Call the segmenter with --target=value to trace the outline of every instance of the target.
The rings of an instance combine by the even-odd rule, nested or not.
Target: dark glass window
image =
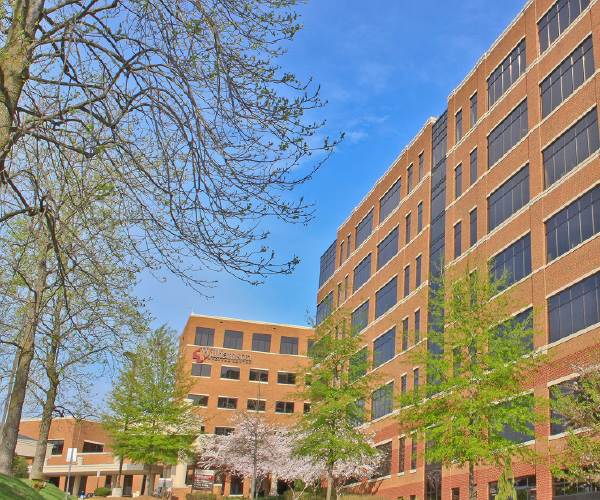
[[[377,269],[380,269],[396,255],[398,251],[398,235],[399,231],[397,226],[386,236],[378,246],[377,261]]]
[[[252,411],[258,412],[262,412],[266,411],[266,400],[248,399],[247,402],[247,410]]]
[[[570,396],[577,395],[576,387],[577,379],[573,379],[550,387],[550,397],[553,401],[557,401],[557,393],[563,396]],[[569,420],[555,410],[551,408],[551,418],[557,420],[551,423],[551,428],[550,435],[556,435],[566,432],[573,427],[570,423]]]
[[[348,235],[347,238],[347,253],[346,258],[348,258],[350,256],[351,252],[351,235]]]
[[[237,398],[225,397],[219,397],[217,407],[221,409],[237,409]]]
[[[411,214],[410,213],[406,216],[405,239],[407,245],[411,240]]]
[[[51,455],[55,456],[56,455],[62,455],[64,447],[64,440],[47,440],[47,444],[48,444],[52,446]]]
[[[477,120],[477,93],[475,93],[470,99],[470,127],[472,127],[476,124]]]
[[[395,356],[395,329],[392,329],[374,341],[374,360],[373,362],[375,368],[390,360]]]
[[[271,338],[271,334],[261,334],[256,333],[253,334],[252,349],[253,351],[266,352],[270,352]]]
[[[221,379],[225,379],[238,380],[240,379],[240,368],[228,367],[223,366],[222,368],[221,366]]]
[[[506,281],[505,286],[507,287],[529,275],[532,271],[531,256],[531,236],[528,234],[516,242],[509,247],[492,258],[490,262],[490,272],[491,276],[498,280],[506,272]]]
[[[496,163],[514,146],[528,133],[528,113],[527,100],[525,100],[515,108],[488,136],[488,168],[490,168]]]
[[[489,222],[489,230],[491,231],[528,203],[530,198],[529,175],[529,165],[527,165],[508,180],[489,196],[488,202]]]
[[[407,375],[403,375],[401,378],[401,392],[402,394],[406,394],[407,390]]]
[[[451,500],[460,500],[460,488],[456,487],[451,489]]]
[[[461,242],[461,226],[462,226],[461,222],[458,222],[454,227],[454,257],[456,258],[460,256],[461,254],[462,243]]]
[[[413,187],[413,165],[411,164],[407,169],[407,179],[408,183],[407,190],[407,194],[408,194],[412,191]]]
[[[380,200],[380,204],[379,221],[380,223],[388,217],[392,212],[399,204],[401,199],[401,179],[400,177],[384,195]]]
[[[422,256],[418,256],[416,259],[416,280],[415,284],[417,289],[421,284],[421,266]]]
[[[597,113],[596,108],[580,120],[543,151],[543,155],[545,172],[545,182],[546,188],[550,186],[598,150],[600,144],[599,139]]]
[[[409,331],[408,322],[408,318],[404,318],[402,324],[402,350],[405,351],[408,349],[408,329]]]
[[[393,408],[393,382],[390,383],[373,392],[372,401],[373,408],[372,409],[373,419],[376,419],[392,412]]]
[[[600,284],[600,272],[591,276],[559,293],[549,299],[550,335],[550,341],[553,342],[569,336],[599,322],[598,291]]]
[[[353,289],[354,293],[357,290],[369,280],[371,276],[371,254],[368,254],[354,269],[354,274]]]
[[[538,22],[538,29],[540,45],[540,53],[544,53],[547,49],[560,35],[581,13],[589,4],[589,0],[558,0]]]
[[[345,260],[344,246],[344,242],[343,240],[340,244],[340,250],[339,265],[341,265]]]
[[[499,345],[503,344],[501,339],[505,336],[505,332],[509,329],[513,330],[517,328],[517,326],[522,325],[524,330],[530,332],[522,339],[525,348],[529,351],[533,351],[534,346],[533,339],[533,325],[532,308],[530,308],[516,315],[498,326],[496,333]],[[513,360],[507,359],[507,362]],[[499,351],[502,347],[500,345]]]
[[[458,143],[462,138],[462,110],[459,110],[455,117],[456,125],[456,143]]]
[[[408,296],[410,292],[410,266],[406,266],[404,269],[404,297]]]
[[[546,117],[588,79],[592,76],[595,70],[593,51],[592,38],[590,37],[577,48],[540,84],[542,101],[542,118]]]
[[[600,185],[565,208],[546,222],[548,263],[600,232]]]
[[[416,310],[414,314],[415,320],[415,344],[419,342],[420,340],[420,334],[419,336],[420,330],[420,310]]]
[[[268,371],[266,370],[254,369],[250,369],[249,378],[250,381],[264,382],[268,382]]]
[[[522,443],[533,440],[535,437],[535,428],[532,415],[532,421],[526,423],[525,425],[528,431],[516,431],[511,424],[505,423],[503,425],[503,429],[498,433],[506,439],[518,443]],[[531,411],[533,414],[533,409],[531,405],[531,397],[534,395],[529,395],[514,399],[502,405],[507,406],[520,406],[527,410]]]
[[[593,495],[593,493],[600,492],[600,484],[596,483],[585,483],[581,482],[577,483],[572,483],[563,478],[557,478],[553,477],[553,494],[555,497],[560,496],[569,496],[573,495],[572,500],[583,499],[588,499],[593,498],[597,495]],[[578,497],[574,495],[582,495]]]
[[[380,454],[380,461],[375,471],[373,478],[379,478],[391,475],[392,449],[392,441],[375,447]]]
[[[350,357],[350,363],[349,374],[351,382],[359,378],[363,376],[367,373],[367,365],[368,355],[367,348],[365,347]]]
[[[397,277],[395,277],[383,287],[376,293],[376,310],[375,317],[377,318],[384,314],[397,303]]]
[[[356,236],[355,247],[358,248],[369,236],[372,232],[373,226],[373,208],[362,220],[356,227]]]
[[[461,197],[462,193],[462,164],[459,164],[455,169],[455,198]]]
[[[337,241],[334,241],[331,245],[320,258],[319,288],[324,285],[327,281],[333,274],[335,270],[335,264]]]
[[[223,347],[231,349],[242,350],[243,348],[243,332],[239,331],[225,330]]]
[[[412,439],[411,448],[411,470],[416,470],[417,466],[417,443],[416,439]]]
[[[414,379],[414,389],[415,393],[418,389],[419,385],[419,370],[418,368],[413,371]]]
[[[234,428],[220,427],[215,427],[215,435],[221,435],[226,436],[234,432],[235,430]]]
[[[474,184],[478,177],[477,170],[477,148],[470,153],[470,185]]]
[[[275,411],[277,413],[287,413],[289,414],[294,413],[294,402],[288,402],[278,401],[276,402]]]
[[[514,485],[517,495],[517,500],[536,500],[537,496],[536,475],[520,477],[514,479]],[[496,481],[489,483],[489,500],[495,500],[498,493],[498,485]]]
[[[210,377],[211,375],[211,365],[202,364],[198,363],[192,363],[192,376],[206,377]]]
[[[331,292],[317,305],[316,324],[318,325],[321,323],[331,314],[333,306],[333,292]]]
[[[296,337],[290,337],[282,336],[281,339],[280,350],[280,354],[298,355],[298,345],[299,339]]]
[[[424,173],[424,162],[423,153],[420,153],[419,156],[419,182],[423,179]]]
[[[399,465],[398,472],[401,473],[405,471],[405,466],[406,444],[406,439],[404,438],[400,438],[399,445]]]
[[[470,212],[470,246],[472,246],[476,244],[477,240],[477,210],[476,208]]]
[[[508,89],[519,77],[526,70],[526,44],[524,38],[492,73],[488,79],[488,99],[490,108]]]
[[[441,476],[442,474],[441,467],[431,468],[431,469],[427,471],[425,479],[425,500],[441,500],[442,498],[441,490],[442,480]]]
[[[367,301],[360,306],[352,313],[352,324],[353,332],[357,333],[363,330],[368,324],[369,301]]]
[[[210,398],[206,395],[202,395],[188,394],[188,399],[192,400],[194,406],[207,407],[208,405],[208,398]]]
[[[278,372],[278,379],[277,383],[280,384],[294,385],[296,382],[296,377],[295,373],[285,372]]]
[[[423,229],[423,206],[422,202],[420,203],[419,203],[417,207],[418,211],[418,225],[417,230],[419,234]]]
[[[215,330],[213,329],[200,327],[196,327],[195,340],[195,345],[204,346],[214,346],[214,336]]]
[[[311,407],[310,403],[304,403],[303,408],[303,412],[305,413],[309,413],[310,411],[310,407]]]

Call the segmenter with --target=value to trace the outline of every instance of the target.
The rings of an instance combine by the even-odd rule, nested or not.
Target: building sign
[[[213,492],[214,480],[214,471],[210,470],[194,469],[194,476],[192,488],[194,490],[206,491]]]
[[[202,347],[193,352],[193,357],[198,363],[202,363],[207,360],[211,360],[235,363],[244,363],[251,364],[251,355],[247,354],[231,353],[218,348]]]

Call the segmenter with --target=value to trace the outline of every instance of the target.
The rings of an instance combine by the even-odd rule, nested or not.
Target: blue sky
[[[145,276],[138,288],[140,296],[153,298],[147,305],[159,324],[167,322],[181,332],[191,311],[203,314],[280,323],[305,325],[306,310],[314,313],[320,256],[335,238],[338,227],[431,116],[437,116],[445,110],[447,97],[524,6],[526,0],[422,0],[415,2],[396,0],[312,0],[298,8],[304,26],[280,64],[304,80],[311,76],[321,85],[321,96],[330,103],[314,117],[328,119],[324,133],[333,136],[345,131],[346,139],[310,182],[299,188],[298,192],[316,204],[316,217],[307,227],[284,225],[273,220],[265,220],[263,228],[271,230],[269,244],[280,260],[290,260],[295,253],[302,260],[293,275],[269,277],[263,285],[256,287],[237,280],[224,273],[205,276],[218,281],[217,287],[207,291],[213,298],[203,297],[172,276],[167,276],[164,284]]]

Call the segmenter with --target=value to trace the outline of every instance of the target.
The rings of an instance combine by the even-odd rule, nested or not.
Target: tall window
[[[373,228],[373,208],[359,223],[356,227],[356,240],[355,244],[357,248],[366,240],[371,233]]]
[[[470,185],[474,184],[478,177],[477,168],[477,148],[475,148],[470,154]]]
[[[526,69],[526,44],[524,38],[515,48],[490,75],[488,79],[488,99],[490,108],[508,89],[519,77]]]
[[[522,169],[510,178],[494,192],[490,195],[488,201],[489,223],[490,232],[529,202],[529,164]]]
[[[408,344],[409,344],[408,340],[408,335],[409,331],[408,318],[404,318],[402,324],[403,328],[402,329],[402,350],[405,351],[408,349]]]
[[[397,277],[395,277],[383,287],[376,293],[376,312],[375,317],[377,318],[384,314],[397,303]]]
[[[414,380],[413,385],[414,383],[414,388],[415,394],[418,390],[419,386],[419,370],[417,367],[413,372]]]
[[[407,191],[407,195],[408,193],[409,195],[413,188],[413,166],[412,164],[408,167],[407,172],[407,178],[408,182]]]
[[[548,300],[550,324],[550,341],[553,342],[569,336],[599,322],[598,291],[600,287],[600,273],[597,273],[555,295]]]
[[[351,235],[348,235],[347,238],[347,251],[346,258],[350,258],[349,257],[351,253]]]
[[[402,394],[406,394],[407,392],[407,375],[403,375],[401,378],[401,392]]]
[[[595,108],[557,139],[547,148],[543,152],[543,156],[545,172],[545,185],[548,187],[565,175],[599,149],[600,145],[598,127],[597,108]]]
[[[343,240],[340,244],[340,252],[339,265],[341,265],[345,260],[344,246],[344,242]]]
[[[337,300],[338,308],[343,302],[342,283],[340,281],[337,286]]]
[[[530,274],[532,270],[531,257],[531,236],[528,234],[500,253],[491,259],[490,264],[490,275],[496,279],[500,279],[506,273],[506,281],[505,286],[507,287],[522,279]]]
[[[298,355],[298,347],[299,339],[296,337],[290,337],[282,336],[280,346],[280,354]]]
[[[406,266],[404,269],[404,297],[408,296],[410,292],[410,266]]]
[[[580,15],[583,10],[589,6],[589,0],[572,0],[568,1],[562,0],[558,0],[538,22],[538,29],[540,44],[540,53],[545,52],[548,48],[573,21]]]
[[[461,196],[462,194],[462,164],[459,164],[455,169],[455,199]]]
[[[380,200],[379,223],[383,222],[392,212],[396,208],[400,202],[401,198],[401,179],[400,177],[384,195]]]
[[[581,393],[577,393],[576,386],[577,379],[572,379],[550,387],[550,398],[554,401],[556,401],[558,395],[567,396],[575,396],[578,400],[581,395]],[[568,431],[571,426],[569,420],[552,408],[551,413],[551,418],[554,420],[558,420],[551,423],[551,428],[550,435],[556,435]]]
[[[337,241],[334,241],[321,257],[320,262],[319,287],[321,287],[333,274],[335,270],[335,264]]]
[[[395,329],[393,329],[378,338],[374,342],[374,367],[377,367],[390,360],[395,356]]]
[[[393,382],[386,385],[379,389],[373,392],[372,399],[373,409],[372,407],[373,419],[376,419],[381,417],[392,412],[393,404]]]
[[[420,310],[416,310],[414,314],[415,324],[415,344],[417,344],[420,340]]]
[[[204,346],[214,346],[214,329],[207,328],[201,327],[196,327],[195,338],[195,345]]]
[[[456,258],[460,256],[461,254],[461,250],[462,246],[461,241],[461,222],[458,222],[454,227],[454,257]]]
[[[424,153],[423,152],[419,154],[419,182],[423,179],[424,173],[424,160],[423,155]]]
[[[405,465],[406,443],[406,438],[402,437],[399,442],[399,465],[398,472],[402,474],[405,470]]]
[[[349,276],[347,275],[345,276],[344,285],[344,300],[346,300],[348,295],[349,287]]]
[[[331,313],[333,308],[333,292],[330,292],[317,306],[316,321],[317,326],[324,321]]]
[[[371,276],[371,254],[368,254],[354,269],[354,278],[353,289],[354,293],[357,290],[369,280]]]
[[[261,334],[255,333],[253,334],[252,349],[253,351],[264,352],[270,352],[271,340],[271,334]]]
[[[488,169],[496,163],[514,146],[528,133],[528,115],[527,100],[525,100],[515,108],[488,136]]]
[[[374,478],[378,478],[388,476],[391,474],[392,447],[392,443],[390,442],[377,446],[376,447],[381,457],[379,464],[375,471]]]
[[[418,227],[417,229],[419,234],[423,229],[423,204],[424,203],[420,202],[417,207],[418,211]]]
[[[223,347],[231,349],[242,350],[243,348],[243,332],[239,331],[225,330]]]
[[[377,269],[380,269],[396,255],[398,251],[398,235],[399,231],[397,226],[386,236],[378,246],[377,257]]]
[[[412,439],[411,448],[411,470],[416,470],[417,466],[417,443],[416,439]]]
[[[416,259],[416,273],[415,271],[416,277],[416,282],[415,284],[417,289],[421,284],[421,266],[422,256],[418,256]]]
[[[542,107],[542,118],[544,118],[557,107],[589,78],[595,73],[592,38],[590,37],[577,48],[541,83]]]
[[[548,263],[600,232],[600,185],[565,208],[546,222],[547,238]]]
[[[476,244],[477,240],[477,207],[470,212],[470,246],[472,246]]]
[[[411,240],[411,213],[409,213],[406,217],[405,236],[405,240],[407,245]]]
[[[477,120],[477,93],[475,93],[470,99],[470,126],[471,128],[476,124]]]
[[[369,301],[368,300],[357,308],[352,314],[352,326],[353,332],[357,333],[363,330],[368,324]]]
[[[458,143],[462,138],[462,109],[457,112],[455,117],[456,131],[456,143]]]

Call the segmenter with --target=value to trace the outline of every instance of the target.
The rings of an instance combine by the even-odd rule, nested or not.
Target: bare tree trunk
[[[8,416],[2,431],[0,446],[0,473],[11,475],[21,416],[27,388],[30,367],[34,354],[34,343],[39,317],[39,309],[48,274],[46,263],[45,253],[43,251],[38,263],[38,274],[32,300],[28,306],[27,319],[22,340],[20,353],[16,353],[19,359],[12,392],[9,396],[10,400]]]
[[[145,468],[147,468],[147,472],[145,476],[145,487],[144,491],[145,491],[144,495],[150,495],[151,491],[150,489],[151,487],[151,473],[152,465],[145,465]]]
[[[474,466],[473,462],[469,462],[469,500],[477,500],[477,493],[475,489],[474,478]]]
[[[327,476],[327,487],[326,500],[331,500],[332,489],[333,477],[333,466],[328,467]]]

